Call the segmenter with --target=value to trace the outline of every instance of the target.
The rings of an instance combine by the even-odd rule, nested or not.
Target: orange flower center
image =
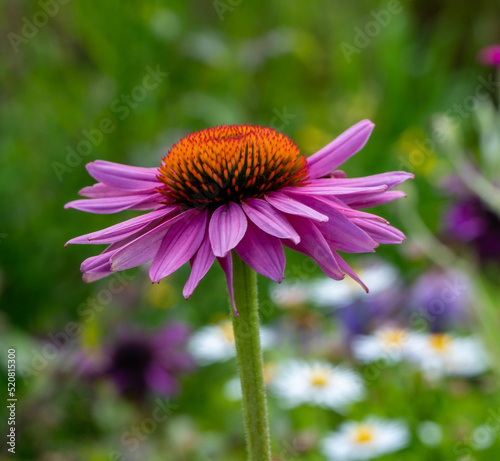
[[[166,203],[180,204],[190,207],[216,207],[231,201],[239,203],[245,199],[262,197],[265,193],[278,190],[286,186],[304,186],[308,173],[305,157],[288,137],[272,129],[249,125],[223,126],[207,129],[188,135],[175,144],[163,159],[159,171],[158,179],[165,185],[158,190],[167,197]]]

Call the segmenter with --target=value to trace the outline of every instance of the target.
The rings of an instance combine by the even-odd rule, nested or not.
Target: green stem
[[[257,287],[256,273],[249,267],[233,252],[233,280],[235,303],[240,317],[235,317],[232,312],[233,324],[242,394],[242,400],[245,424],[248,456],[248,461],[271,461],[271,455],[265,385],[263,371],[263,363],[260,339]]]

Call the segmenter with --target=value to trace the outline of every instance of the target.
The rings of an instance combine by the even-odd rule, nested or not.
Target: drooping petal
[[[264,197],[272,206],[285,213],[305,217],[317,221],[323,222],[328,220],[328,217],[305,205],[300,201],[292,197],[281,192],[270,192]]]
[[[206,230],[203,240],[197,252],[191,260],[191,272],[183,290],[183,296],[187,299],[191,296],[199,282],[206,274],[212,265],[215,259],[210,240],[208,230]]]
[[[213,252],[216,257],[223,257],[241,241],[247,229],[247,219],[240,205],[232,202],[227,203],[229,204],[218,207],[213,213],[210,219],[209,228],[209,234]]]
[[[89,173],[93,178],[102,183],[117,189],[134,191],[146,189],[150,189],[153,187],[157,187],[162,184],[157,178],[158,170],[155,168],[146,168],[130,166],[101,160],[97,160],[86,165]]]
[[[217,258],[218,261],[225,274],[230,298],[233,310],[234,315],[239,318],[239,314],[235,302],[234,294],[233,273],[232,255],[229,251],[226,256],[221,258]]]
[[[320,267],[327,276],[336,280],[342,280],[344,276],[338,265],[326,240],[320,231],[312,221],[304,218],[293,216],[289,216],[290,221],[301,237],[300,243],[296,245],[285,240],[284,244],[294,250],[305,254],[313,259]]]
[[[368,287],[363,283],[357,275],[352,269],[338,253],[334,252],[333,253],[333,254],[336,260],[343,272],[350,276],[352,279],[359,283],[364,290],[365,290],[367,294],[369,291]]]
[[[405,235],[401,231],[387,223],[380,222],[372,220],[353,218],[352,221],[379,243],[386,244],[399,244],[405,240]]]
[[[163,278],[169,275],[186,263],[196,252],[199,248],[204,236],[207,223],[207,210],[202,210],[194,208],[186,211],[177,217],[184,216],[169,227],[164,237],[160,247],[154,258],[150,271],[150,277],[153,282],[158,282]]]
[[[157,207],[162,199],[162,195],[158,193],[152,194],[130,195],[115,197],[109,197],[93,199],[83,199],[77,200],[67,203],[64,207],[65,209],[72,208],[82,211],[100,214],[105,214],[114,213],[130,209],[142,210],[153,209]]]
[[[165,219],[178,212],[179,208],[176,206],[171,206],[169,207],[164,207],[160,209],[125,221],[110,227],[74,238],[68,241],[65,245],[72,244],[107,244],[114,243],[134,233],[143,228],[147,225],[157,220]]]
[[[354,194],[351,196],[344,196],[341,198],[344,203],[355,209],[361,209],[373,207],[381,205],[389,202],[399,198],[406,197],[406,194],[402,191],[385,191],[385,192],[362,194]]]
[[[285,257],[281,241],[277,238],[268,234],[260,229],[253,223],[249,221],[247,230],[242,240],[235,248],[236,252],[246,264],[259,273],[277,282],[281,282],[284,277],[285,262]]]
[[[251,198],[244,201],[242,206],[243,210],[253,223],[265,232],[278,238],[291,239],[294,243],[298,243],[300,241],[300,237],[287,220],[283,214],[264,200]]]
[[[309,170],[309,176],[311,179],[318,178],[327,175],[364,147],[375,125],[370,120],[363,120],[348,129],[319,151],[308,158],[307,163]]]
[[[329,221],[322,223],[317,223],[316,226],[323,235],[330,246],[337,250],[353,253],[372,252],[379,244],[349,219],[340,211],[335,207],[335,203],[323,197],[314,197],[302,197],[301,199],[306,205],[316,209],[323,214],[329,217]]]

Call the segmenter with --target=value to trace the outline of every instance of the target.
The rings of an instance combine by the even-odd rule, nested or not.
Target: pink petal
[[[225,273],[231,302],[233,310],[234,315],[239,318],[239,314],[235,302],[234,293],[233,276],[233,272],[232,255],[230,251],[225,257],[221,258],[217,258],[218,262]]]
[[[365,194],[354,194],[351,196],[346,196],[342,197],[342,201],[347,204],[351,207],[355,209],[360,209],[373,207],[381,205],[389,202],[399,198],[406,197],[405,193],[401,191],[387,191],[385,192],[373,193]]]
[[[253,223],[257,225],[260,229],[269,234],[279,238],[290,239],[295,243],[300,242],[300,237],[287,220],[279,211],[264,200],[251,198],[244,201],[242,206],[243,210]]]
[[[86,165],[90,175],[98,181],[117,189],[134,191],[148,189],[160,186],[161,182],[157,178],[158,170],[155,168],[146,168],[130,166],[101,160],[97,160]]]
[[[82,196],[89,198],[104,198],[109,197],[128,196],[132,192],[125,190],[120,190],[111,187],[102,183],[96,183],[94,185],[82,188],[78,193],[81,197]],[[152,188],[146,192],[151,193],[155,191],[155,188]],[[143,191],[139,192],[143,194]]]
[[[323,235],[330,246],[337,250],[352,253],[373,252],[378,245],[373,239],[336,208],[335,203],[323,197],[302,197],[301,200],[307,205],[318,210],[329,218],[328,222],[322,223],[317,223],[316,226]]]
[[[151,260],[155,257],[166,234],[169,228],[182,219],[185,212],[167,221],[163,222],[147,232],[143,233],[132,241],[126,244],[116,251],[110,258],[112,271],[124,270],[141,265]]]
[[[350,187],[373,187],[386,185],[390,190],[408,179],[414,178],[414,174],[401,171],[393,171],[395,172],[390,172],[363,177],[353,178],[342,178],[322,179],[323,182],[330,181],[332,185],[344,185]],[[314,184],[314,179],[310,184]]]
[[[183,218],[178,220],[169,227],[164,237],[160,247],[153,261],[150,271],[150,277],[153,282],[158,282],[175,271],[188,261],[196,253],[199,248],[204,236],[207,223],[207,210],[202,210],[194,208],[186,211],[174,219],[175,220],[181,216]]]
[[[284,279],[284,271],[286,262],[281,240],[268,234],[260,229],[255,225],[249,221],[247,232],[241,241],[235,249],[236,252],[246,264],[259,273],[275,281],[280,282]]]
[[[308,158],[307,163],[309,170],[309,176],[311,179],[323,177],[331,172],[364,147],[375,125],[370,120],[363,120],[348,129],[326,146],[319,151]]]
[[[91,213],[102,214],[114,213],[130,209],[143,210],[152,209],[158,206],[160,201],[162,200],[163,195],[158,193],[153,194],[130,195],[119,197],[112,197],[93,199],[85,199],[77,200],[67,203],[64,207],[65,209],[72,208]]]
[[[319,221],[327,221],[328,217],[305,205],[299,201],[281,192],[270,192],[264,197],[268,202],[277,209],[285,213],[304,217]]]
[[[367,233],[376,241],[383,244],[398,244],[405,240],[405,235],[401,231],[387,223],[378,222],[373,220],[369,220],[354,218],[353,222],[361,228]]]
[[[206,274],[212,265],[215,259],[212,249],[210,239],[208,234],[208,230],[206,230],[203,240],[197,252],[191,261],[191,272],[183,290],[183,296],[187,299],[191,296],[199,282]]]
[[[106,272],[87,273],[89,272],[82,274],[82,278],[85,283],[90,283],[99,280],[112,274],[114,272],[110,271],[104,271]]]
[[[247,219],[240,205],[232,202],[227,203],[229,204],[218,207],[213,213],[210,219],[209,228],[209,235],[214,255],[218,257],[223,257],[241,241],[247,229]]]
[[[288,194],[301,195],[309,195],[313,194],[318,195],[325,195],[348,196],[356,194],[360,194],[364,195],[370,193],[386,191],[389,187],[385,185],[370,187],[359,187],[342,185],[339,180],[321,179],[311,181],[310,184],[300,187],[284,187],[281,191]]]
[[[364,290],[365,290],[368,294],[369,290],[366,285],[362,282],[354,271],[350,267],[345,261],[342,257],[335,252],[333,252],[333,254],[337,262],[341,268],[343,272],[350,276],[352,279],[359,283]]]
[[[305,254],[313,259],[327,276],[336,280],[342,280],[344,276],[338,265],[326,240],[320,231],[312,221],[300,217],[290,216],[290,221],[301,237],[300,243],[296,245],[285,241],[284,244],[294,250]]]
[[[170,207],[164,207],[158,210],[125,221],[110,227],[74,238],[68,241],[65,245],[72,244],[103,244],[114,243],[136,232],[152,222],[166,218],[178,212],[179,208],[175,206]]]
[[[110,265],[109,260],[113,253],[107,252],[106,250],[99,255],[93,256],[88,258],[83,261],[80,267],[81,272],[89,272],[93,271],[97,268],[102,268],[105,264],[109,265],[107,270],[112,270]]]

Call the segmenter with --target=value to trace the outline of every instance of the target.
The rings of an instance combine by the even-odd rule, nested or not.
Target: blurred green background
[[[78,190],[93,183],[84,164],[99,159],[147,167],[155,167],[172,144],[189,132],[219,124],[248,123],[270,126],[289,135],[306,155],[312,154],[348,127],[366,117],[377,125],[367,146],[344,167],[350,177],[403,169],[413,171],[417,176],[410,187],[412,199],[375,210],[411,236],[400,248],[381,246],[377,255],[397,266],[408,285],[432,263],[416,245],[403,208],[410,205],[434,233],[439,231],[440,217],[450,200],[439,190],[439,179],[453,170],[435,144],[424,150],[433,115],[449,111],[474,92],[481,79],[489,79],[494,69],[479,65],[475,57],[481,48],[500,41],[498,1],[327,1],[291,2],[282,0],[158,1],[2,0],[0,86],[0,283],[2,362],[9,346],[18,349],[18,366],[33,364],[34,356],[50,335],[63,330],[68,321],[82,322],[80,306],[110,284],[108,279],[89,285],[82,283],[79,268],[82,260],[97,253],[97,247],[63,245],[71,237],[109,226],[137,214],[91,215],[62,208],[66,202],[76,199]],[[111,388],[81,382],[71,360],[59,356],[31,376],[17,378],[17,454],[11,456],[2,440],[0,459],[55,460],[161,459],[170,460],[244,460],[244,446],[238,403],[225,401],[220,388],[235,372],[235,362],[199,369],[183,379],[182,391],[174,398],[180,409],[145,441],[138,452],[129,452],[120,441],[120,434],[154,407],[154,396],[140,406],[120,398]],[[437,420],[445,429],[445,441],[437,448],[426,447],[415,436],[409,448],[386,459],[421,460],[498,459],[500,446],[496,441],[488,451],[455,449],[488,417],[487,409],[500,407],[496,377],[488,374],[486,383],[457,383],[465,387],[454,393],[445,385],[427,388],[402,371],[392,372],[373,385],[374,397],[353,409],[355,419],[372,412],[417,422],[420,418]],[[129,270],[122,289],[84,325],[71,347],[77,351],[98,349],[122,324],[153,328],[173,320],[184,321],[194,329],[228,316],[223,272],[214,267],[188,302],[180,294],[189,271],[185,267],[155,287],[150,284],[145,269]],[[293,458],[280,455],[280,443],[308,430],[318,439],[326,430],[334,430],[343,417],[311,406],[288,411],[271,402],[276,460]],[[461,118],[461,133],[468,148],[477,154],[478,140],[471,112]],[[498,270],[495,265],[480,274],[494,301]],[[327,326],[320,320],[317,327],[327,337],[340,337],[335,319],[330,317]],[[295,459],[324,460],[314,442]],[[278,309],[264,322],[293,323],[295,319]],[[288,268],[301,263],[303,257],[287,252]],[[262,300],[268,299],[269,281],[259,278]],[[3,412],[0,426],[4,434],[6,417]],[[112,457],[115,450],[124,457]]]

